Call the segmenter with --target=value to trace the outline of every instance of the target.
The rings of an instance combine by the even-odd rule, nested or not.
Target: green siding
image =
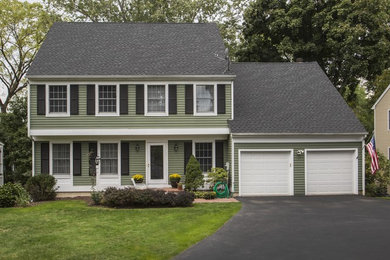
[[[81,176],[73,176],[73,185],[76,186],[89,186],[93,184],[95,179],[91,176],[89,176],[89,158],[88,160],[89,154],[89,147],[88,142],[82,142],[81,146],[82,158],[81,167],[82,173],[81,171]]]
[[[111,116],[104,116],[86,115],[86,85],[79,85],[79,115],[73,115],[69,117],[46,117],[43,115],[37,115],[37,89],[36,85],[30,85],[31,129],[63,129],[86,128],[129,128],[133,129],[146,128],[213,128],[228,127],[228,121],[231,117],[231,85],[226,85],[226,114],[222,114],[215,116],[197,116],[185,114],[185,89],[184,85],[178,85],[177,90],[177,114],[173,115],[158,117],[150,117],[142,115],[136,115],[135,110],[135,85],[130,85],[128,93],[129,111],[129,115]]]
[[[135,175],[136,174],[142,174],[146,179],[146,170],[145,166],[146,162],[145,153],[145,141],[131,141],[129,147],[130,145],[130,153],[129,151],[130,157],[129,163],[130,165],[130,176],[122,176],[121,179],[121,184],[124,185],[131,185],[131,176]],[[138,152],[137,152],[135,148],[137,143],[138,144],[140,148]]]
[[[272,143],[274,144],[266,143],[235,143],[234,146],[234,187],[235,192],[239,192],[238,177],[239,167],[238,154],[238,150],[243,149],[294,149],[294,195],[305,195],[305,180],[304,176],[305,172],[304,166],[305,162],[305,155],[297,155],[297,150],[307,149],[336,148],[357,148],[358,152],[358,191],[361,192],[362,190],[362,155],[361,142],[353,142],[351,143]]]
[[[41,142],[34,142],[34,174],[36,175],[41,174]]]
[[[184,176],[185,171],[184,166],[184,141],[168,141],[168,175],[172,174],[173,173],[177,173],[183,176]],[[177,143],[178,147],[177,153],[174,149],[175,143],[176,145]]]

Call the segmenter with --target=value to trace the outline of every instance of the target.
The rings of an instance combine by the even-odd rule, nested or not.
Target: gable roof
[[[234,84],[234,119],[231,123],[232,133],[262,133],[269,134],[273,133],[310,134],[323,134],[366,133],[365,129],[325,74],[316,62],[304,63],[261,63],[232,63],[232,71],[237,75]]]
[[[44,76],[91,75],[95,76],[136,75],[223,75],[227,67],[227,63],[224,59],[224,44],[216,24],[212,23],[130,23],[54,23],[48,33],[46,38],[32,64],[27,76]]]
[[[390,83],[389,86],[388,86],[377,100],[374,105],[373,105],[371,109],[375,109],[377,104],[379,103],[386,94],[390,88]]]

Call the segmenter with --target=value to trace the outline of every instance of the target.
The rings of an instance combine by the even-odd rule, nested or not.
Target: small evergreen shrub
[[[195,198],[199,198],[209,200],[215,199],[216,197],[216,193],[213,191],[198,191],[194,192],[194,194]]]
[[[161,190],[155,190],[149,189],[139,190],[132,188],[127,188],[121,189],[110,187],[104,191],[103,196],[102,204],[109,207],[123,208],[130,207],[187,207],[192,205],[194,198],[194,194],[185,191],[176,193],[167,193]]]
[[[40,175],[33,176],[29,178],[26,184],[26,189],[32,197],[33,201],[37,201],[54,200],[56,196],[56,188],[54,187],[56,184],[56,180],[53,176],[49,175],[40,174]]]
[[[22,185],[18,184],[11,183],[7,183],[0,187],[0,207],[10,207],[19,206],[23,207],[27,206],[30,202],[30,197],[26,190],[24,189]]]
[[[188,191],[195,191],[200,188],[204,186],[204,179],[202,171],[200,167],[200,165],[196,158],[192,155],[191,156],[186,167],[185,185],[185,189]]]
[[[91,193],[91,198],[93,202],[94,205],[100,205],[102,201],[103,197],[103,192],[99,191],[96,191],[94,189]]]

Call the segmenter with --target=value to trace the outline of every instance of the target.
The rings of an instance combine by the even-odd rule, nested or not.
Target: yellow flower
[[[144,176],[140,174],[136,174],[131,177],[136,181],[145,179],[144,178]]]
[[[180,180],[181,179],[181,175],[177,174],[178,173],[174,173],[169,175],[169,179],[179,179]]]

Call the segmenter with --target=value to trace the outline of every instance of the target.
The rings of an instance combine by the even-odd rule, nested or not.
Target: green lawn
[[[97,207],[88,207],[84,201],[70,200],[43,203],[33,207],[0,209],[0,259],[168,259],[213,233],[242,208],[240,203],[224,203],[196,204],[190,208],[128,209],[112,209]]]

